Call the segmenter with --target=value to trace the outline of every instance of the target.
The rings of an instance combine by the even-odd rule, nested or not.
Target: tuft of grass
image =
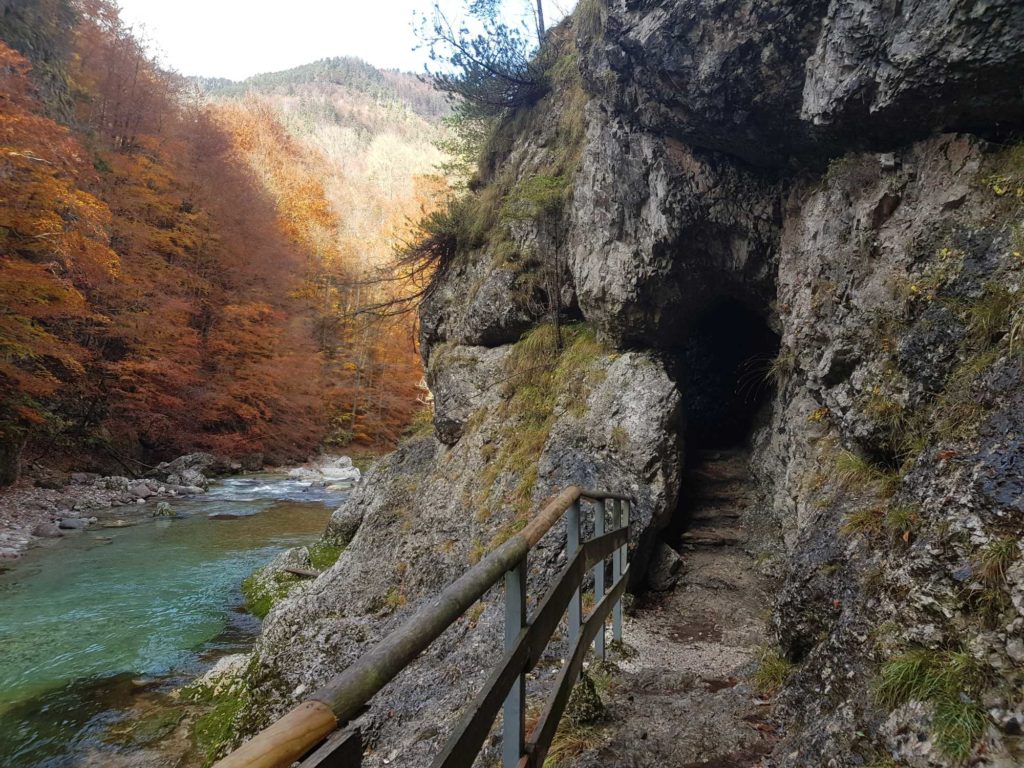
[[[884,515],[884,524],[892,542],[901,541],[905,543],[909,543],[911,536],[915,534],[920,527],[922,520],[919,506],[914,504],[891,505]]]
[[[965,760],[970,757],[975,745],[983,735],[987,724],[987,718],[984,709],[976,703],[960,700],[944,699],[936,704],[933,723],[936,735],[936,744],[942,752],[957,761]]]
[[[795,351],[789,347],[785,347],[780,349],[778,353],[768,365],[766,373],[766,379],[774,385],[779,386],[792,375],[796,368],[796,364],[797,360]]]
[[[977,569],[982,580],[989,586],[1000,587],[1006,584],[1006,573],[1010,566],[1018,556],[1019,552],[1015,538],[1011,537],[1004,537],[991,542],[982,549],[978,558]]]
[[[385,605],[392,611],[403,607],[408,604],[408,599],[402,590],[397,586],[391,588],[385,596]]]
[[[875,696],[881,705],[893,709],[909,701],[921,701],[932,705],[934,713],[932,725],[937,745],[949,757],[960,761],[969,756],[975,744],[984,732],[986,721],[985,712],[979,701],[987,676],[984,666],[971,654],[963,650],[914,649],[897,656],[882,666]]]
[[[879,534],[884,529],[885,513],[881,507],[874,506],[858,510],[848,515],[841,529],[841,533],[848,535],[858,534],[872,536]]]
[[[834,464],[835,475],[840,484],[846,488],[862,487],[869,486],[881,495],[888,497],[894,493],[899,479],[897,472],[879,466],[865,457],[847,450],[843,450],[835,457]]]
[[[776,649],[767,648],[762,651],[757,669],[751,677],[751,683],[755,691],[762,696],[773,694],[781,688],[793,670],[793,663],[785,657]]]

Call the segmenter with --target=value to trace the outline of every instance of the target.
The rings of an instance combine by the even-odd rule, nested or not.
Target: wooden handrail
[[[583,498],[596,501],[613,500],[630,501],[627,496],[570,486],[552,498],[525,527],[473,566],[437,596],[422,606],[398,628],[299,705],[215,764],[214,768],[279,768],[290,766],[307,754],[340,725],[357,716],[369,700],[421,653],[456,620],[510,571],[523,562],[529,552],[571,506]]]

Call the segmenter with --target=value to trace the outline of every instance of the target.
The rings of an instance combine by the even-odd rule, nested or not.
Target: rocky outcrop
[[[411,440],[372,468],[329,526],[328,540],[342,527],[356,532],[337,563],[299,594],[290,596],[271,611],[254,652],[249,678],[254,700],[242,723],[248,733],[344,667],[516,529],[546,496],[570,483],[627,489],[638,498],[631,523],[643,547],[674,505],[680,460],[673,424],[679,417],[679,395],[657,360],[638,353],[619,355],[601,348],[586,331],[567,329],[567,346],[557,365],[566,387],[554,398],[553,415],[538,422],[522,399],[532,383],[522,377],[524,342],[496,352],[504,366],[487,354],[461,356],[459,366],[472,367],[472,380],[484,391],[473,420],[450,447],[431,436]],[[456,714],[484,679],[501,641],[501,592],[499,587],[446,633],[394,684],[380,694],[367,719],[370,740],[381,744],[370,765],[400,754],[402,765],[427,763],[453,725]],[[555,527],[532,557],[529,579],[536,590],[564,564],[564,528]],[[457,399],[438,397],[438,419],[455,422],[462,406]],[[520,440],[524,433],[537,442],[528,450]],[[554,646],[545,666],[555,663],[560,646]],[[423,719],[424,701],[433,713],[428,722]],[[441,666],[448,671],[439,686],[437,675]],[[459,347],[443,354],[461,354]]]
[[[709,377],[686,375],[698,356],[716,356],[714,336],[693,343],[724,306],[758,319],[754,333],[777,337],[779,354],[753,360],[726,399],[767,403],[751,420],[752,466],[762,499],[745,516],[746,545],[783,585],[773,597],[774,641],[795,671],[782,683],[774,718],[780,740],[771,759],[779,766],[903,764],[946,768],[968,758],[992,768],[1019,764],[1024,605],[1020,511],[1023,303],[1024,149],[996,145],[1024,126],[1018,79],[1024,55],[1024,6],[1011,0],[889,3],[881,0],[655,0],[644,2],[587,2],[553,40],[573,39],[553,68],[553,94],[499,126],[469,201],[451,216],[465,229],[458,253],[440,269],[421,310],[423,347],[435,403],[435,436],[416,438],[379,463],[332,521],[328,540],[351,540],[335,566],[270,612],[249,670],[254,698],[239,725],[250,733],[343,667],[527,519],[548,494],[569,483],[625,489],[638,498],[632,520],[636,588],[677,508],[688,427],[714,397]],[[374,701],[367,723],[375,750],[367,764],[426,765],[498,648],[500,612],[491,594]],[[557,569],[565,531],[554,529],[531,562],[530,587],[543,585]],[[909,666],[942,685],[887,685]],[[670,587],[673,559],[662,551],[654,581]],[[553,311],[567,324],[565,344],[554,343]]]

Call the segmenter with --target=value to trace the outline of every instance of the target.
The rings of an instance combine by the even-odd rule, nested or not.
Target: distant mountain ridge
[[[415,74],[393,70],[379,69],[356,57],[341,56],[323,59],[282,71],[258,74],[241,81],[219,78],[196,77],[191,79],[214,98],[237,98],[252,92],[264,94],[294,95],[305,86],[340,87],[384,103],[395,102],[401,103],[414,113],[432,122],[436,121],[448,113],[449,107],[443,95],[434,90],[432,86]]]

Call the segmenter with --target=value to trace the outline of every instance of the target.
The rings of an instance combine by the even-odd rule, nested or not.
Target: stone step
[[[687,530],[681,537],[682,544],[694,547],[713,547],[736,546],[741,545],[746,539],[746,534],[743,529],[734,527],[701,526]]]

